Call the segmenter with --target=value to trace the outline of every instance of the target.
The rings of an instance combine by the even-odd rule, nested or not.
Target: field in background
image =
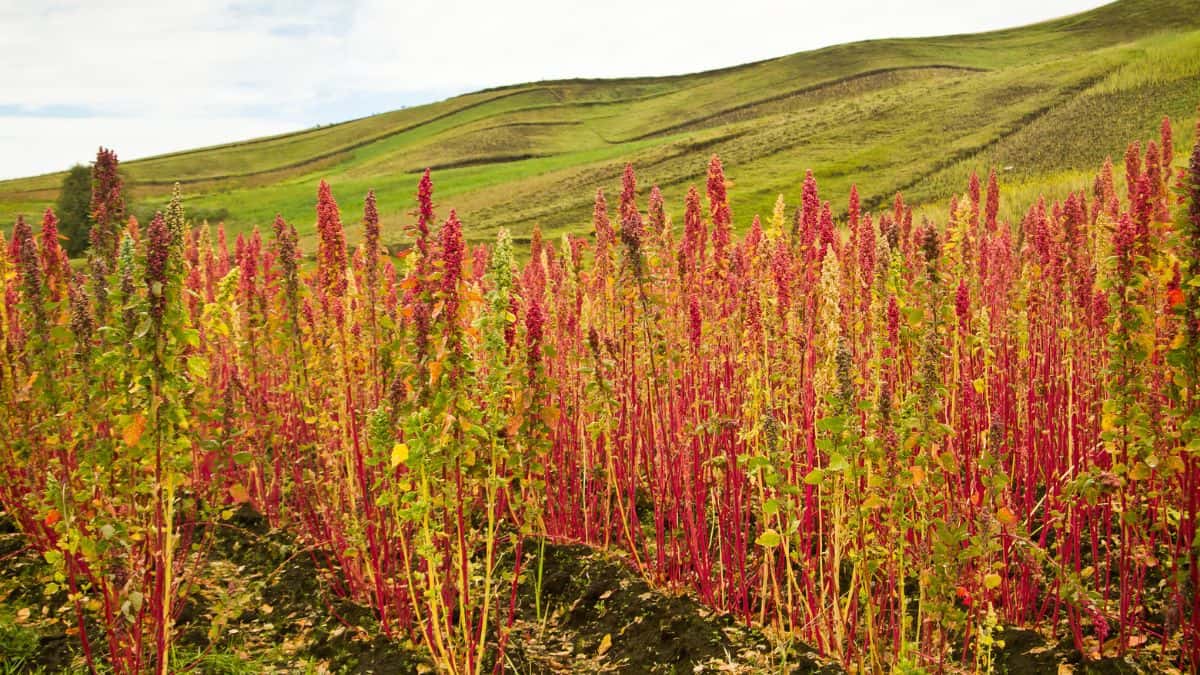
[[[189,213],[225,221],[233,233],[268,227],[277,212],[296,223],[305,251],[315,244],[312,186],[321,177],[333,181],[348,204],[374,188],[379,198],[385,244],[399,243],[411,198],[411,187],[426,166],[438,171],[441,201],[458,209],[469,241],[489,241],[505,225],[520,242],[538,223],[547,235],[588,230],[593,191],[616,186],[624,163],[633,162],[647,179],[660,184],[668,204],[681,205],[688,184],[703,180],[694,157],[717,153],[725,160],[730,180],[740,185],[730,206],[743,229],[754,214],[769,215],[778,193],[795,203],[805,168],[814,169],[834,204],[844,204],[852,181],[861,185],[864,207],[879,208],[901,189],[915,205],[944,199],[971,173],[997,167],[1005,188],[1020,193],[1027,184],[1057,197],[1082,186],[1106,155],[1119,155],[1127,139],[1151,137],[1164,114],[1181,121],[1191,118],[1200,76],[1200,16],[1191,0],[1123,0],[1089,12],[1026,27],[981,34],[847,44],[726,69],[678,77],[542,82],[493,89],[313,130],[127,162],[127,183],[141,214],[165,205],[172,182],[180,181]],[[11,223],[19,212],[34,216],[56,199],[62,173],[0,182],[0,220]]]

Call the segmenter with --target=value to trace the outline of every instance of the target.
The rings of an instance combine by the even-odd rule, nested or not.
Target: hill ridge
[[[1186,124],[1194,115],[1200,70],[1200,18],[1194,0],[1121,0],[1083,12],[1025,26],[978,33],[916,38],[886,38],[836,45],[693,74],[652,77],[550,80],[488,88],[439,101],[304,130],[144,158],[123,163],[137,214],[160,207],[174,182],[185,187],[185,206],[199,217],[223,218],[234,231],[267,226],[276,211],[297,222],[304,243],[311,243],[312,202],[317,179],[328,178],[347,206],[368,189],[376,189],[385,226],[405,220],[419,169],[438,169],[439,200],[456,207],[473,239],[486,239],[501,225],[522,234],[538,223],[549,233],[587,229],[594,189],[613,186],[624,162],[634,162],[651,181],[661,184],[673,209],[682,203],[682,189],[702,175],[707,151],[722,155],[731,180],[747,180],[757,191],[740,191],[732,208],[743,226],[753,213],[769,213],[778,193],[794,199],[805,168],[813,168],[825,193],[840,199],[853,181],[881,187],[870,203],[905,188],[917,203],[940,200],[963,185],[968,172],[996,164],[1013,167],[1005,182],[1019,184],[1036,179],[1067,187],[1092,165],[1098,152],[1117,155],[1125,138],[1150,135],[1164,114]],[[10,223],[17,213],[34,213],[55,200],[62,173],[0,181],[0,212]],[[1106,129],[1078,101],[1081,97],[1107,110],[1129,110]],[[1126,66],[1138,76],[1107,88],[1105,84]]]

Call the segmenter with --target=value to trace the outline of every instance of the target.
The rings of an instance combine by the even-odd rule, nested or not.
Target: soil
[[[1155,659],[1155,650],[1136,650],[1126,657],[1110,656],[1084,661],[1079,651],[1074,648],[1069,637],[1058,643],[1051,642],[1038,632],[1008,627],[996,637],[1004,642],[1004,646],[997,650],[994,664],[996,673],[1003,674],[1059,675],[1068,673],[1078,675],[1130,675],[1166,672],[1161,659]]]
[[[519,673],[608,672],[633,673],[765,672],[782,673],[842,673],[842,668],[823,662],[805,645],[775,646],[757,630],[738,625],[729,615],[714,614],[689,595],[663,593],[652,588],[621,559],[582,545],[545,545],[540,596],[544,622],[539,622],[536,614],[537,542],[530,542],[526,548],[525,570],[520,590],[522,612],[515,624],[506,655],[509,667]]]
[[[533,675],[547,673],[789,673],[826,675],[845,672],[800,642],[784,643],[705,607],[691,594],[654,589],[619,555],[580,545],[546,543],[542,552],[535,540],[526,542],[518,604],[501,671]],[[408,674],[436,672],[424,652],[412,644],[383,637],[370,610],[331,593],[334,585],[313,551],[298,547],[292,537],[270,528],[265,518],[244,507],[216,529],[207,562],[185,598],[177,625],[178,654],[192,657],[196,673],[246,672],[246,662],[266,673]],[[0,514],[0,662],[6,675],[27,672],[54,673],[83,665],[74,631],[74,614],[63,590],[45,594],[52,573],[41,557],[28,549],[10,521]],[[1084,661],[1069,640],[1055,644],[1033,631],[1007,628],[997,637],[1006,643],[995,653],[995,673],[1092,673],[1099,675],[1158,672],[1139,649],[1137,662],[1131,657]],[[240,671],[221,667],[219,657],[243,661]],[[537,573],[539,553],[542,557],[539,613]],[[89,629],[94,645],[103,642],[98,629]]]
[[[330,594],[310,551],[297,549],[293,539],[270,529],[265,519],[245,507],[217,528],[206,564],[184,600],[176,626],[177,653],[191,659],[196,673],[226,673],[216,655],[252,663],[266,673],[414,673],[431,671],[419,650],[380,636],[370,610]],[[5,673],[38,672],[53,673],[83,665],[83,658],[74,634],[74,615],[62,591],[45,598],[41,590],[50,579],[50,570],[40,557],[26,548],[7,520],[0,519],[0,642],[0,662],[6,663]],[[89,631],[94,646],[103,641],[99,629]],[[30,638],[37,646],[29,649]]]
[[[759,632],[736,624],[731,617],[708,611],[692,596],[655,591],[620,558],[581,545],[545,545],[541,599],[545,613],[539,622],[535,603],[538,543],[527,542],[516,615],[501,671],[523,673],[762,673],[839,673],[844,671],[813,656],[805,644],[775,645]],[[190,655],[196,672],[223,673],[215,654],[255,663],[263,672],[286,673],[408,674],[436,672],[422,649],[382,636],[369,609],[335,596],[314,551],[300,549],[288,534],[272,530],[264,517],[244,507],[216,528],[206,563],[184,599],[176,627],[178,654]],[[63,590],[47,596],[42,591],[52,574],[40,556],[28,549],[10,521],[0,514],[0,659],[8,668],[4,673],[55,672],[81,667],[84,662],[73,631],[74,615]],[[103,642],[98,628],[88,627],[94,645]]]

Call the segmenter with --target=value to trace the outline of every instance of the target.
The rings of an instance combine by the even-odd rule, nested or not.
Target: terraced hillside
[[[318,129],[155,157],[124,164],[134,199],[142,212],[161,204],[173,181],[182,183],[190,212],[222,217],[234,231],[267,225],[277,211],[301,227],[302,240],[312,237],[316,181],[327,177],[349,212],[369,188],[377,190],[388,243],[400,241],[419,171],[435,168],[440,205],[456,207],[472,239],[490,238],[501,224],[525,234],[536,223],[549,233],[588,228],[591,204],[587,196],[598,187],[616,187],[624,162],[635,162],[641,176],[660,185],[670,205],[680,206],[688,184],[702,180],[705,166],[694,159],[708,152],[721,154],[730,180],[755,187],[735,191],[734,216],[744,226],[755,213],[769,214],[779,193],[794,203],[805,168],[816,171],[823,194],[841,201],[853,180],[876,190],[863,196],[867,206],[878,205],[902,188],[911,200],[932,202],[962,187],[968,172],[998,166],[1010,191],[1034,180],[1045,188],[1076,186],[1107,154],[1120,155],[1126,138],[1151,136],[1163,114],[1190,124],[1200,92],[1200,3],[1196,0],[1121,0],[1092,11],[1030,26],[982,34],[852,43],[721,70],[679,77],[541,82],[492,89]],[[0,217],[10,223],[18,212],[35,213],[56,199],[61,173],[0,182]]]

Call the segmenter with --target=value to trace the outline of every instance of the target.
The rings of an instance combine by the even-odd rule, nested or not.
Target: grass
[[[327,177],[350,214],[368,189],[377,190],[387,243],[402,241],[418,174],[427,165],[436,168],[439,203],[457,208],[471,239],[489,239],[500,225],[523,237],[538,223],[548,234],[589,229],[590,193],[599,187],[615,190],[624,162],[634,162],[646,180],[660,184],[670,204],[680,204],[688,185],[702,180],[693,157],[700,151],[721,154],[731,180],[755,187],[734,192],[733,212],[743,227],[753,214],[769,215],[778,193],[795,203],[804,170],[812,167],[838,210],[853,180],[877,190],[862,197],[870,207],[884,204],[900,189],[917,202],[936,203],[962,187],[969,172],[1009,166],[1006,182],[1023,183],[1093,168],[1107,155],[1121,156],[1125,138],[1153,136],[1163,114],[1189,127],[1200,82],[1200,19],[1191,0],[1122,0],[1081,14],[1024,27],[979,34],[853,43],[720,70],[675,77],[543,82],[497,88],[317,129],[126,162],[132,198],[143,216],[165,203],[171,182],[182,181],[188,211],[224,220],[232,233],[267,227],[277,211],[296,223],[306,250],[314,244],[315,183]],[[11,222],[18,213],[35,214],[55,200],[62,173],[0,182],[0,219]]]

